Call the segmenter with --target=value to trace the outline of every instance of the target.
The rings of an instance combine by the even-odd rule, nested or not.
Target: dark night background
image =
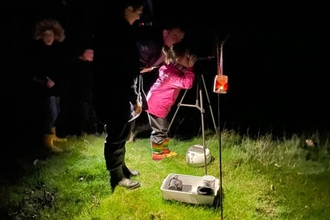
[[[229,89],[227,94],[219,96],[212,92],[213,80],[216,73],[216,61],[200,61],[198,70],[204,75],[216,120],[220,110],[221,126],[247,134],[247,129],[252,134],[265,133],[269,132],[279,136],[315,131],[326,132],[329,127],[328,69],[326,63],[328,57],[329,2],[320,0],[296,3],[288,1],[213,1],[209,0],[199,1],[176,1],[172,0],[162,1],[153,1],[153,15],[148,17],[154,21],[153,27],[141,27],[141,33],[147,32],[151,29],[157,29],[157,24],[167,19],[179,18],[185,20],[189,25],[185,40],[193,46],[195,52],[200,56],[215,55],[216,36],[221,41],[229,33],[229,37],[224,45],[223,58],[224,72],[229,78]],[[30,106],[21,90],[20,77],[22,73],[18,62],[25,43],[31,40],[33,27],[36,22],[49,15],[59,20],[65,29],[68,42],[73,42],[78,33],[93,33],[93,27],[94,17],[97,13],[99,1],[83,0],[52,0],[46,1],[37,0],[33,1],[12,1],[6,5],[9,12],[6,19],[2,22],[5,31],[3,37],[6,43],[4,64],[1,71],[2,76],[1,85],[4,89],[2,107],[4,111],[3,119],[9,134],[25,133],[30,127],[24,124],[25,118],[31,118],[33,114],[33,106]],[[181,118],[187,117],[185,122],[188,127],[191,120],[200,121],[200,112],[182,107],[179,112]],[[204,97],[206,127],[213,129],[208,107]],[[189,90],[187,100],[194,100],[195,92]],[[218,97],[220,101],[220,109],[218,109]]]

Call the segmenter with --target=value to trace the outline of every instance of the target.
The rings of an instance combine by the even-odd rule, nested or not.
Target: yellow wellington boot
[[[53,141],[58,142],[65,142],[68,140],[65,138],[61,138],[57,137],[56,132],[56,127],[53,127],[51,131],[53,134]]]
[[[52,152],[57,152],[55,153],[63,152],[63,150],[62,149],[55,146],[53,144],[54,135],[52,134],[46,134],[48,135],[44,135],[43,140],[44,146],[50,148]]]

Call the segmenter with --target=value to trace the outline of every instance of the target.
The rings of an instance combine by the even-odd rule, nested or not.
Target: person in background
[[[141,74],[143,74],[144,88],[144,92],[147,93],[158,77],[158,68],[154,68],[160,66],[164,63],[165,55],[166,51],[170,48],[175,44],[181,42],[185,35],[185,26],[177,22],[171,22],[163,28],[161,37],[156,37],[153,39],[139,39],[138,44],[139,51],[140,57],[140,65],[143,69],[141,70]]]
[[[167,116],[176,100],[179,94],[182,89],[188,89],[192,88],[195,80],[195,75],[193,67],[197,57],[194,55],[190,55],[187,47],[182,43],[176,44],[166,52],[165,60],[165,64],[160,67],[158,79],[156,81],[150,89],[147,95],[147,99],[148,109],[145,111],[148,113],[149,121],[152,130],[150,138],[152,151],[152,160],[161,160],[167,157],[172,157],[177,155],[172,153],[168,146],[168,123]]]
[[[105,125],[106,139],[104,145],[104,153],[107,171],[108,169],[110,173],[110,185],[113,190],[118,186],[134,189],[141,185],[138,181],[131,179],[132,176],[140,175],[139,171],[128,168],[125,162],[126,150],[126,142],[129,138],[135,117],[142,111],[141,106],[136,105],[137,96],[133,86],[136,79],[140,75],[139,63],[139,59],[134,26],[135,21],[139,20],[145,4],[144,0],[121,0],[123,1],[112,2],[111,14],[105,11],[101,15],[95,31],[95,40],[96,46],[94,50],[94,74],[93,99],[96,115],[99,121]],[[112,34],[108,34],[110,30]]]
[[[76,54],[78,54],[71,64],[70,75],[70,90],[69,99],[71,108],[71,112],[72,134],[79,136],[93,134],[98,136],[98,123],[95,112],[93,104],[92,92],[93,78],[93,68],[92,64],[94,57],[94,51],[91,46],[86,45],[82,42],[78,47]]]
[[[41,97],[42,107],[42,123],[43,145],[54,152],[62,152],[62,149],[54,145],[54,142],[63,142],[67,139],[57,137],[56,132],[56,125],[58,117],[60,113],[60,98],[65,79],[66,71],[66,55],[67,55],[63,46],[63,42],[65,38],[65,32],[61,25],[57,20],[51,19],[45,19],[36,23],[34,34],[34,44],[29,52],[30,55],[29,60],[30,70],[34,84],[35,95]]]
[[[140,57],[140,65],[142,77],[140,77],[142,87],[142,98],[143,110],[147,110],[148,108],[146,100],[146,95],[151,87],[155,82],[158,77],[158,68],[164,64],[165,55],[166,51],[170,48],[175,44],[181,42],[184,38],[186,30],[185,25],[178,22],[169,21],[166,25],[163,26],[161,33],[157,36],[148,36],[144,38],[140,38],[137,43],[139,51]],[[144,119],[143,114],[138,118],[136,123],[143,122],[148,120],[148,115]],[[132,131],[129,141],[134,141],[134,131]],[[171,154],[174,155],[174,152]]]

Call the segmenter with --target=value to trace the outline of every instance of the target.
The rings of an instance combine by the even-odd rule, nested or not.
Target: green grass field
[[[322,140],[315,135],[312,138],[319,142],[317,146],[306,146],[305,140],[310,137],[293,136],[289,139],[274,139],[271,135],[267,135],[252,139],[247,136],[238,135],[231,131],[222,131],[220,143],[218,135],[211,132],[206,132],[205,142],[214,160],[206,167],[195,167],[187,165],[186,158],[186,153],[190,146],[203,143],[202,137],[196,137],[190,140],[171,139],[170,148],[178,153],[177,157],[162,160],[158,162],[151,160],[151,152],[149,139],[138,139],[134,142],[127,143],[127,157],[126,162],[129,167],[139,170],[142,174],[133,178],[140,182],[141,187],[134,190],[128,190],[122,187],[118,187],[112,193],[109,183],[109,174],[105,167],[103,155],[103,145],[104,139],[101,137],[87,136],[83,138],[68,137],[68,142],[59,144],[65,151],[60,154],[50,154],[49,152],[39,151],[14,159],[1,175],[1,201],[0,213],[1,219],[20,219],[121,220],[151,220],[155,219],[188,220],[217,220],[221,218],[231,220],[302,220],[306,219],[315,220],[328,220],[330,213],[330,158],[327,138]],[[202,177],[206,173],[222,180],[222,206],[214,207],[210,205],[189,204],[184,202],[165,200],[161,188],[164,179],[171,173],[181,174]]]

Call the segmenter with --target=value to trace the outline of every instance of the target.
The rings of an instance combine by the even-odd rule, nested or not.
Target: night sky
[[[199,65],[205,77],[215,116],[220,111],[221,125],[230,128],[241,129],[243,133],[248,129],[252,132],[273,132],[279,135],[312,131],[328,131],[330,119],[328,115],[330,111],[329,102],[328,69],[326,63],[328,58],[329,20],[329,2],[324,0],[295,3],[287,1],[214,1],[208,0],[198,1],[158,0],[153,2],[153,13],[152,17],[154,24],[169,19],[177,18],[185,20],[189,26],[185,40],[191,44],[199,56],[215,55],[216,43],[227,35],[230,35],[224,46],[223,56],[224,62],[224,72],[229,78],[229,89],[227,94],[220,96],[220,109],[218,109],[218,95],[212,92],[213,79],[216,73],[216,61],[204,61]],[[11,12],[8,16],[8,22],[4,22],[8,31],[5,35],[5,39],[8,43],[9,49],[7,54],[8,64],[14,64],[17,57],[17,53],[31,35],[34,23],[43,17],[50,14],[61,22],[65,28],[69,40],[74,38],[76,33],[85,32],[92,33],[94,19],[98,1],[83,0],[49,1],[40,1],[12,1],[8,7]],[[10,80],[15,79],[13,65],[6,65],[4,73]],[[206,106],[206,119],[210,118]]]

